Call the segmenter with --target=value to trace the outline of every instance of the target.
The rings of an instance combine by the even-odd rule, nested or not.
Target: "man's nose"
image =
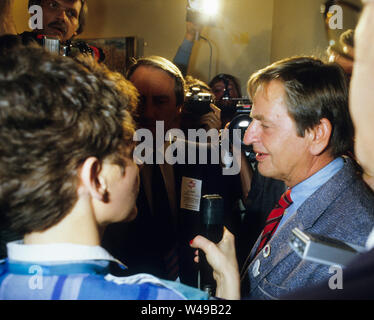
[[[257,121],[253,119],[252,121],[246,130],[244,135],[243,140],[244,144],[249,145],[251,145],[257,141],[258,141],[258,124],[255,122]]]
[[[67,17],[66,12],[64,8],[60,8],[56,10],[56,17],[60,20],[66,21],[67,19]]]

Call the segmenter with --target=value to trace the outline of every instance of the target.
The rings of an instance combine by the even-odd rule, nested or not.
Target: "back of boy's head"
[[[137,105],[138,95],[136,89],[121,76],[95,63],[92,59],[81,58],[79,63],[70,58],[49,54],[41,48],[33,47],[15,46],[0,56],[0,227],[9,228],[21,235],[32,232],[45,230],[62,220],[70,211],[77,200],[77,176],[80,165],[90,156],[96,157],[101,161],[106,158],[124,167],[124,155],[131,157],[131,146],[133,142],[134,124],[130,113]]]

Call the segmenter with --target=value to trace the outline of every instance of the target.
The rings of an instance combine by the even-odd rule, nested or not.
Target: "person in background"
[[[166,161],[157,164],[156,154],[161,155],[165,150],[156,150],[156,122],[163,125],[163,136],[170,129],[181,129],[181,113],[185,100],[185,81],[180,71],[171,61],[159,56],[152,56],[139,59],[128,70],[127,77],[139,91],[140,96],[137,120],[140,129],[148,129],[153,135],[153,150],[152,157],[153,163],[148,162],[143,164],[140,171],[140,190],[137,202],[139,213],[134,221],[127,223],[119,223],[109,226],[106,230],[103,237],[103,246],[115,256],[120,258],[126,259],[130,273],[148,272],[164,279],[174,280],[179,278],[182,282],[192,285],[196,285],[193,267],[193,253],[189,255],[185,253],[190,251],[189,242],[195,234],[187,236],[194,232],[182,221],[181,194],[182,186],[189,180],[182,177],[204,180],[200,192],[213,192],[221,194],[226,190],[226,184],[216,182],[222,178],[222,169],[219,164],[213,166],[209,163],[201,166],[197,163],[193,164],[171,164]],[[214,172],[213,179],[205,179],[210,172]],[[165,142],[164,148],[168,148],[169,142]],[[192,267],[187,266],[190,260]],[[136,247],[131,244],[136,242]]]
[[[355,55],[354,42],[354,38],[355,30],[349,29],[342,33],[339,40],[339,44],[336,44],[328,47],[327,52],[329,57],[329,61],[337,63],[343,69],[349,85],[351,80],[354,63]],[[363,171],[361,167],[357,164],[357,170],[362,173],[363,178],[370,188],[374,189],[374,177]],[[350,151],[352,157],[355,157],[355,153],[353,149]]]
[[[179,276],[178,234],[179,184],[177,180],[173,165],[166,162],[156,164],[156,154],[161,155],[165,150],[156,150],[156,121],[163,126],[163,136],[170,129],[180,127],[180,112],[184,102],[184,93],[185,81],[178,68],[170,61],[161,57],[153,56],[139,59],[128,70],[127,77],[137,89],[140,95],[138,110],[136,119],[140,129],[148,129],[152,134],[153,142],[152,157],[152,163],[146,163],[142,165],[140,173],[140,190],[137,202],[139,213],[134,222],[114,224],[108,227],[103,237],[103,246],[109,250],[113,255],[127,259],[130,272],[145,272],[153,274],[159,277],[175,281]],[[136,246],[131,245],[136,242]]]
[[[173,62],[181,71],[183,76],[186,76],[188,72],[188,68],[190,60],[190,58],[194,43],[196,41],[197,35],[203,30],[203,26],[186,20],[186,29],[185,36],[182,43],[179,47],[173,60]]]
[[[43,29],[35,29],[30,32],[26,31],[20,34],[20,36],[25,44],[34,40],[37,35],[44,35],[56,37],[62,42],[65,42],[72,39],[83,32],[86,22],[88,10],[87,0],[29,0],[28,4],[28,8],[35,5],[42,7],[43,19]],[[10,21],[1,32],[1,34],[14,34],[16,29],[12,15],[12,7],[14,2],[11,0],[2,0],[2,5],[0,15],[5,21]]]
[[[181,111],[181,129],[187,132],[188,129],[198,129],[202,128],[208,130],[213,129],[220,130],[222,126],[221,121],[221,110],[212,103],[209,104],[210,110],[203,110],[199,110],[190,105],[198,105],[192,102],[193,99],[188,97],[196,95],[199,93],[211,95],[213,99],[213,94],[209,86],[204,82],[189,75],[185,77],[186,99]]]
[[[209,83],[209,85],[215,97],[215,103],[221,110],[222,127],[224,128],[228,122],[230,122],[233,118],[235,116],[237,103],[242,96],[239,81],[233,76],[229,74],[223,74],[223,73],[215,76]]]
[[[349,83],[351,77],[353,68],[354,58],[354,30],[349,29],[341,34],[339,39],[339,43],[328,47],[327,52],[329,58],[329,62],[334,62],[340,65],[343,69],[346,75]]]
[[[227,123],[232,119],[235,114],[237,101],[229,100],[232,99],[238,99],[242,98],[240,85],[238,79],[231,75],[222,73],[217,75],[209,81],[209,86],[213,93],[214,97],[214,103],[221,111],[221,128],[224,128]],[[186,31],[184,39],[177,51],[173,61],[181,71],[184,77],[188,72],[188,67],[193,46],[196,40],[196,35],[200,33],[204,26],[188,21],[186,23]]]
[[[23,239],[7,244],[8,258],[0,263],[0,299],[66,299],[70,300],[137,299],[209,299],[206,293],[179,283],[163,280],[147,274],[138,274],[131,277],[117,277],[109,273],[112,268],[127,269],[124,265],[100,246],[101,235],[107,225],[114,222],[133,220],[137,214],[135,205],[139,188],[138,168],[133,159],[135,124],[131,115],[135,110],[138,100],[138,93],[134,86],[120,75],[111,71],[87,57],[72,59],[51,54],[36,46],[15,46],[1,50],[0,67],[0,225],[23,235]],[[237,273],[235,266],[218,260],[228,248],[224,243],[230,242],[226,233],[221,244],[206,257],[217,267],[218,296],[222,298],[238,298]]]

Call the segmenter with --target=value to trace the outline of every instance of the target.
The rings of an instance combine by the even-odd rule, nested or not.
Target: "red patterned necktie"
[[[280,221],[282,218],[285,211],[293,202],[290,195],[291,193],[291,189],[288,189],[282,196],[269,215],[266,221],[264,229],[261,235],[261,240],[256,252],[256,256],[260,252],[275,232],[278,226]]]

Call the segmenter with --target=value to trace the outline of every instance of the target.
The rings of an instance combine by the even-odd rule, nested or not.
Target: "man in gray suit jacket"
[[[250,253],[242,271],[242,296],[257,299],[275,299],[298,288],[307,287],[331,277],[328,266],[303,260],[291,249],[288,243],[292,229],[296,227],[302,230],[331,237],[363,247],[367,238],[374,225],[374,196],[359,175],[355,162],[345,155],[351,154],[353,143],[353,126],[348,112],[347,89],[343,73],[339,67],[313,58],[300,57],[286,59],[275,63],[252,75],[248,83],[248,88],[253,104],[251,116],[253,120],[244,137],[244,142],[252,145],[257,154],[258,168],[262,175],[283,181],[291,191],[292,204],[287,208],[269,241],[258,251],[261,235]]]
[[[350,110],[355,128],[355,152],[358,159],[366,174],[366,181],[371,181],[370,186],[374,189],[373,179],[374,173],[374,150],[372,147],[374,143],[374,130],[373,123],[374,111],[373,104],[374,90],[374,85],[372,80],[374,68],[374,44],[371,40],[374,35],[374,1],[364,1],[364,6],[359,23],[355,31],[355,59],[353,73],[350,88]],[[369,237],[365,248],[370,251],[360,255],[345,268],[343,273],[342,290],[330,290],[324,281],[316,287],[311,287],[297,291],[283,298],[288,299],[350,299],[348,300],[356,299],[365,300],[374,298],[374,228]]]

